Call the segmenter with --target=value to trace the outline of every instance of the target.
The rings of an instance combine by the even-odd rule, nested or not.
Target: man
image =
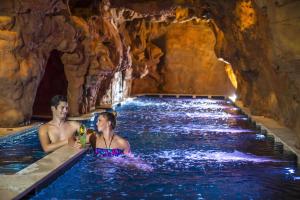
[[[81,147],[80,143],[74,140],[74,133],[79,130],[80,126],[79,122],[71,121],[66,121],[66,117],[68,112],[68,105],[66,97],[60,95],[56,95],[51,99],[51,103],[52,119],[51,121],[41,126],[39,130],[39,137],[41,145],[44,151],[48,153],[53,151],[67,144],[69,144],[76,148],[80,148]]]

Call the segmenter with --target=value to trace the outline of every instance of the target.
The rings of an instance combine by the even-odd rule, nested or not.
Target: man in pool
[[[39,139],[43,150],[48,153],[53,151],[63,146],[68,144],[76,148],[82,148],[79,142],[75,141],[74,137],[74,133],[80,129],[80,123],[73,121],[66,121],[66,117],[68,112],[68,105],[66,97],[60,95],[56,95],[51,99],[51,103],[52,119],[51,121],[43,125],[39,129]]]

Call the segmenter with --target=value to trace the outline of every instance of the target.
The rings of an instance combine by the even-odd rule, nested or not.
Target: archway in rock
[[[46,117],[51,116],[50,101],[50,100],[53,96],[58,94],[61,95],[67,95],[67,89],[68,83],[65,74],[64,70],[64,66],[60,58],[62,53],[56,50],[53,50],[50,54],[45,70],[44,75],[39,85],[36,96],[33,108],[33,116],[36,117]]]

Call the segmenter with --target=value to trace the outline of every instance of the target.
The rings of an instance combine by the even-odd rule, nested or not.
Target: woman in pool
[[[96,155],[100,157],[112,157],[122,155],[124,154],[127,155],[131,154],[129,142],[123,138],[119,136],[113,131],[116,125],[116,120],[115,115],[109,112],[104,112],[99,115],[98,119],[97,124],[98,133],[94,134],[91,135],[89,139],[92,146]]]

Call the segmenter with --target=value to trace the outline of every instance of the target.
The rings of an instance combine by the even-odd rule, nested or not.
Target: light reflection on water
[[[128,101],[121,107],[117,107],[118,115],[117,132],[128,139],[136,158],[129,158],[99,159],[94,157],[92,153],[88,153],[83,159],[47,188],[41,191],[34,199],[54,198],[63,199],[75,198],[82,199],[216,199],[298,199],[300,192],[299,171],[296,166],[294,155],[283,150],[282,145],[275,143],[272,137],[266,136],[259,132],[239,110],[234,108],[231,103],[223,100],[202,99],[150,98],[143,97]],[[61,188],[69,188],[62,192]]]

